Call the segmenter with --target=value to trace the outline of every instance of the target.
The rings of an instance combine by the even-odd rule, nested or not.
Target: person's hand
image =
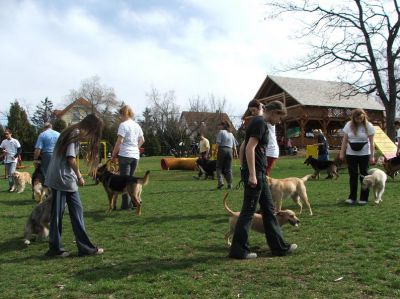
[[[80,186],[84,186],[85,182],[83,176],[80,176],[78,179],[78,185]]]
[[[370,155],[369,162],[372,166],[373,165],[375,164],[375,159],[374,155]]]
[[[257,179],[255,175],[251,175],[253,176],[249,176],[248,184],[251,188],[255,188],[257,185]]]
[[[112,156],[111,158],[111,162],[116,163],[117,161],[117,157],[116,156]]]
[[[344,161],[344,154],[343,153],[339,153],[339,159],[340,161]]]

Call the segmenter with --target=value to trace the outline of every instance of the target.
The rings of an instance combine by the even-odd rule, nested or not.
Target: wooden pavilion
[[[277,127],[277,136],[282,136],[291,138],[294,145],[298,147],[304,147],[309,144],[313,144],[316,142],[312,133],[313,129],[321,129],[327,138],[331,148],[339,147],[342,139],[341,130],[349,119],[353,109],[358,108],[362,108],[367,112],[370,122],[385,129],[385,111],[383,105],[374,99],[363,94],[356,94],[349,96],[343,96],[343,94],[354,92],[351,85],[337,82],[305,79],[290,78],[275,76],[267,76],[254,98],[259,100],[265,104],[271,101],[278,100],[284,103],[287,108],[288,114],[281,126]]]

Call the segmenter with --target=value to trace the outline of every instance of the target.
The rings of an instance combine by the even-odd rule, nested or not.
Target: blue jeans
[[[244,183],[244,198],[242,208],[236,225],[231,247],[230,250],[230,257],[237,258],[244,258],[250,251],[248,241],[248,236],[252,219],[256,210],[257,204],[259,202],[262,214],[266,240],[269,247],[273,255],[285,255],[290,247],[290,245],[284,241],[281,228],[274,214],[274,207],[271,194],[270,189],[266,181],[264,173],[260,171],[256,173],[257,181],[257,185],[254,189],[248,185],[248,179],[249,177],[248,170],[241,170],[242,179]]]
[[[83,209],[78,192],[68,192],[52,189],[52,194],[53,200],[51,210],[49,233],[49,248],[51,252],[60,253],[66,251],[63,246],[61,237],[62,233],[62,221],[66,204],[68,207],[69,213],[72,226],[75,237],[76,244],[78,248],[78,255],[85,255],[94,253],[97,249],[91,242],[85,230],[83,215]]]
[[[16,166],[17,164],[16,162],[12,162],[10,163],[6,163],[4,164],[5,166],[7,176],[9,185],[9,189],[10,188],[14,185],[14,180],[13,175],[16,170]]]
[[[135,172],[136,168],[138,164],[138,159],[119,156],[118,157],[119,165],[119,169],[120,175],[126,175],[133,176]],[[122,200],[121,209],[131,209],[133,206],[130,196],[128,194],[124,194],[123,196],[122,194]]]
[[[48,167],[50,163],[51,158],[53,153],[42,153],[41,162],[41,171],[44,178],[46,178],[46,175]]]
[[[329,157],[328,156],[328,152],[320,152],[322,153],[318,153],[318,160],[324,161],[328,161]]]

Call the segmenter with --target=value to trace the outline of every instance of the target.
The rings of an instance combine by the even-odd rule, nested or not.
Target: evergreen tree
[[[48,122],[52,122],[54,120],[53,109],[53,105],[52,101],[48,99],[48,97],[45,98],[45,99],[41,101],[41,104],[36,106],[36,112],[35,110],[34,115],[31,119],[31,120],[33,124],[39,132],[43,127],[44,123]]]
[[[19,104],[17,100],[11,103],[9,114],[7,117],[8,119],[8,123],[7,127],[11,130],[14,138],[18,139],[21,145],[23,153],[25,153],[24,158],[26,159],[27,157],[32,158],[32,154],[34,150],[34,146],[37,138],[37,134],[35,128],[30,123],[26,112]]]
[[[66,122],[64,120],[60,119],[56,119],[52,122],[53,130],[60,132],[62,132],[67,126]]]

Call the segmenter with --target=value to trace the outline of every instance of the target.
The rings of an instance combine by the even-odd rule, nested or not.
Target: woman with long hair
[[[144,136],[141,128],[138,123],[133,120],[134,116],[134,112],[130,106],[126,105],[119,110],[119,115],[122,121],[119,126],[117,134],[118,135],[116,143],[113,150],[112,157],[113,161],[118,159],[119,165],[119,171],[121,175],[126,175],[133,176],[137,167],[140,157],[140,148],[144,142]],[[128,194],[124,194],[122,197],[121,209],[128,209],[133,208],[133,204]]]
[[[98,153],[103,124],[102,120],[94,114],[90,114],[78,123],[68,127],[61,133],[55,147],[53,155],[50,162],[46,178],[46,185],[51,189],[53,198],[50,218],[49,241],[49,249],[45,255],[55,257],[64,257],[69,256],[69,252],[64,249],[61,238],[62,232],[62,221],[65,208],[67,204],[78,251],[78,256],[102,254],[104,250],[93,245],[89,239],[85,229],[83,214],[83,209],[78,190],[78,185],[82,187],[85,183],[84,179],[77,165],[77,159],[79,159],[79,142],[84,141],[89,144],[87,162],[89,168],[89,172],[92,173],[96,170],[98,163]]]
[[[357,193],[359,176],[360,174],[364,176],[368,174],[369,163],[373,164],[375,160],[374,156],[375,152],[374,145],[374,138],[375,130],[372,124],[368,120],[366,112],[363,109],[359,108],[354,110],[353,110],[350,121],[346,123],[345,127],[343,129],[343,137],[339,157],[340,161],[346,159],[348,166],[350,190],[350,194],[348,198],[345,202],[349,204],[354,204],[357,200]],[[368,202],[369,189],[363,190],[361,188],[359,204],[364,205]]]

